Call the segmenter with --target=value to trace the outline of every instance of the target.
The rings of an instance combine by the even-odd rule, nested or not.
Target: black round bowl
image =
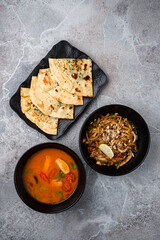
[[[139,113],[138,113],[134,110],[126,106],[122,105],[116,105],[110,105],[104,106],[98,109],[89,115],[89,116],[85,121],[82,126],[80,133],[79,140],[79,144],[82,155],[85,160],[91,168],[100,173],[103,174],[111,176],[117,176],[126,174],[134,170],[135,169],[142,163],[146,156],[148,152],[150,143],[150,135],[148,127],[146,123]],[[108,113],[117,113],[123,117],[127,118],[135,127],[137,132],[138,138],[137,143],[138,151],[132,159],[127,163],[123,166],[118,169],[117,170],[115,166],[100,166],[96,164],[96,160],[93,158],[91,158],[86,145],[83,141],[84,138],[87,130],[91,122],[95,119],[101,116],[100,115],[100,114],[105,115]]]
[[[37,145],[33,147],[23,154],[23,155],[18,162],[15,171],[14,175],[14,179],[15,187],[19,196],[25,204],[29,206],[31,208],[37,211],[45,213],[56,213],[64,211],[68,209],[74,205],[80,198],[82,195],[84,191],[86,180],[86,176],[84,168],[82,163],[78,156],[70,149],[67,147],[63,145],[56,143],[46,143],[38,145]],[[47,148],[54,148],[62,150],[69,154],[74,160],[76,163],[78,167],[79,173],[79,179],[77,187],[72,195],[67,199],[57,204],[48,204],[42,203],[33,198],[26,190],[24,185],[23,182],[23,176],[22,178],[23,170],[24,168],[26,163],[31,156],[38,151]]]

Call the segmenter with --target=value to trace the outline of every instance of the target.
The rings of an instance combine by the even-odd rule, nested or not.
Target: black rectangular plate
[[[105,74],[97,65],[93,60],[92,63],[92,68],[93,86],[94,98],[84,97],[84,105],[80,106],[75,106],[74,109],[74,119],[70,120],[64,119],[59,119],[58,130],[58,134],[56,135],[51,135],[44,132],[36,126],[36,125],[26,118],[26,116],[22,113],[20,103],[20,88],[22,87],[29,88],[30,86],[32,76],[37,76],[39,71],[39,69],[47,68],[49,67],[48,58],[76,58],[80,59],[85,58],[89,58],[89,56],[79,50],[66,41],[63,40],[56,44],[40,62],[34,69],[28,77],[19,87],[16,93],[11,97],[10,101],[10,105],[11,107],[19,116],[21,118],[30,126],[46,136],[48,138],[52,140],[53,140],[57,139],[63,135],[66,131],[76,120],[85,109],[90,102],[94,99],[100,90],[107,81],[107,78]]]

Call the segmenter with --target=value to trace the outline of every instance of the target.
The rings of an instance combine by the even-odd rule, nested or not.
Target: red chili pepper
[[[100,117],[103,118],[105,116],[101,114],[100,113]]]
[[[71,191],[72,188],[70,183],[67,181],[65,183],[64,181],[63,187],[62,187],[65,192],[67,192]]]
[[[124,157],[124,154],[117,154],[119,155],[114,155],[114,158],[120,158]]]
[[[51,170],[48,175],[48,177],[49,179],[54,177],[55,173],[56,173],[57,169],[51,169]]]
[[[66,174],[66,179],[69,183],[73,183],[74,182],[76,178],[74,173],[70,172],[71,173]]]
[[[87,148],[91,153],[93,150],[93,148],[89,146],[87,146]]]
[[[40,172],[39,176],[46,182],[49,184],[50,184],[50,180],[48,178],[45,173],[41,172]]]

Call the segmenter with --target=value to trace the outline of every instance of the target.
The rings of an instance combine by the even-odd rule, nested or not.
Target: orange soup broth
[[[74,160],[70,155],[63,151],[58,149],[44,149],[32,155],[30,159],[26,163],[23,174],[23,181],[26,189],[31,196],[37,200],[44,203],[50,204],[54,204],[63,201],[73,194],[77,186],[79,177],[78,168]],[[67,163],[70,173],[66,174],[61,170],[56,161],[59,158],[63,160]]]

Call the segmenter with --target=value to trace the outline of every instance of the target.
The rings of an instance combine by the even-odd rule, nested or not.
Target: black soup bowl
[[[22,201],[31,208],[37,211],[44,213],[58,213],[66,210],[73,206],[80,198],[82,195],[84,191],[86,180],[86,176],[84,168],[82,163],[79,157],[69,148],[61,144],[55,143],[42,143],[44,144],[37,145],[25,152],[18,162],[16,168],[15,167],[14,179],[15,187],[18,194]],[[46,204],[38,201],[31,196],[27,191],[23,183],[23,170],[29,158],[35,153],[41,150],[48,148],[54,148],[62,150],[71,156],[74,160],[75,161],[78,168],[79,173],[79,177],[78,184],[75,190],[71,196],[62,202],[55,204]]]
[[[79,140],[79,144],[82,156],[90,167],[99,173],[111,176],[118,176],[126,174],[134,170],[135,169],[142,163],[146,156],[148,152],[150,143],[150,135],[148,127],[146,123],[139,113],[138,113],[134,110],[126,106],[117,104],[115,105],[107,105],[100,108],[90,114],[83,124],[80,133]],[[93,158],[91,158],[86,145],[87,144],[83,143],[83,139],[84,139],[90,123],[102,115],[106,115],[108,113],[117,113],[123,117],[128,119],[130,123],[134,125],[136,129],[136,133],[138,136],[137,144],[138,150],[135,154],[130,161],[123,166],[118,169],[117,170],[115,166],[101,166],[96,164],[96,160]]]

